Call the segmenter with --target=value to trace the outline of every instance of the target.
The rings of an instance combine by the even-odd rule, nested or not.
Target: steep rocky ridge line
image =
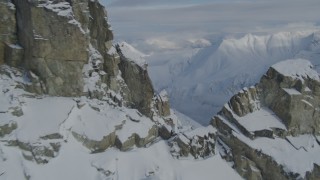
[[[307,158],[314,153],[318,154],[320,152],[318,139],[320,131],[319,126],[319,113],[320,102],[319,89],[320,85],[319,74],[313,70],[310,62],[303,59],[293,59],[284,61],[273,65],[261,79],[260,83],[253,87],[245,88],[237,94],[233,96],[230,100],[216,116],[212,119],[212,125],[218,129],[217,135],[218,145],[221,147],[220,152],[225,159],[234,163],[234,167],[240,175],[247,179],[318,179],[320,161],[317,157]],[[306,165],[298,165],[293,163],[307,164],[314,163],[311,167]],[[289,153],[291,157],[284,155]]]

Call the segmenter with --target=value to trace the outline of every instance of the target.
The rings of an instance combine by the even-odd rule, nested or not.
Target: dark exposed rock
[[[173,133],[171,130],[170,128],[170,130],[164,125],[162,125],[159,129],[159,133],[160,137],[161,137],[166,140],[170,139],[172,137]]]
[[[171,147],[171,152],[174,157],[178,158],[183,157],[187,157],[191,155],[196,159],[200,158],[204,158],[215,154],[215,142],[216,138],[213,130],[212,132],[201,128],[193,131],[180,134],[179,134],[171,140],[170,139],[169,144]]]
[[[155,102],[155,107],[158,112],[159,115],[165,117],[170,115],[170,107],[168,95],[166,91],[164,90],[160,92],[159,95],[156,96],[154,100]]]
[[[238,94],[232,97],[229,102],[232,109],[237,115],[241,117],[256,110],[260,108],[259,95],[259,91],[258,89],[254,87],[249,87],[251,88],[246,88],[238,93]]]
[[[23,62],[21,62],[23,58],[24,52],[23,48],[21,46],[13,44],[5,44],[5,54],[4,52],[5,57],[5,61],[9,66],[18,67]]]
[[[131,61],[126,57],[122,54],[121,50],[118,46],[117,48],[116,48],[120,57],[120,61],[119,68],[121,71],[121,75],[129,89],[129,94],[124,98],[127,98],[128,106],[137,109],[143,114],[149,117],[153,116],[152,115],[151,110],[151,105],[154,94],[154,90],[150,79],[147,70],[135,63]]]
[[[17,123],[12,121],[9,122],[2,125],[0,125],[0,137],[2,137],[6,135],[11,133],[11,132],[17,128]]]
[[[123,141],[122,141],[118,138],[116,138],[115,145],[118,148],[122,151],[126,151],[133,147],[134,146],[139,147],[143,147],[150,143],[158,137],[158,128],[157,126],[153,126],[148,132],[148,135],[145,137],[141,137],[136,133],[132,134],[127,140]]]
[[[59,153],[60,147],[61,147],[59,142],[55,143],[49,143],[49,147],[48,145],[44,145],[40,143],[34,143],[24,142],[17,140],[13,140],[15,141],[9,141],[8,144],[10,146],[16,146],[25,151],[23,154],[22,154],[25,159],[30,161],[34,161],[39,164],[44,164],[48,163],[49,159],[56,157],[57,153],[58,151]]]
[[[254,136],[257,137],[262,137],[273,138],[273,131],[264,129],[265,130],[262,130],[254,131]]]
[[[4,0],[0,0],[0,25],[1,23],[0,30],[0,65],[4,63],[5,61],[5,44],[15,44],[17,40],[16,31],[16,21],[15,12],[16,14],[15,6],[10,2],[12,1]]]
[[[316,180],[319,179],[320,175],[320,166],[316,164],[314,164],[314,168],[312,172],[307,172],[306,177],[306,179],[312,180]]]
[[[92,140],[88,138],[87,137],[76,133],[77,132],[72,132],[73,136],[79,141],[83,143],[83,145],[92,151],[93,153],[102,152],[108,148],[112,146],[114,146],[116,138],[115,132],[113,132],[108,135],[103,137],[100,141]]]
[[[21,1],[14,0],[17,10],[18,37],[19,42],[25,51],[22,65],[33,72],[38,75],[45,84],[47,93],[51,95],[74,96],[82,94],[83,89],[82,70],[83,66],[88,60],[88,38],[78,21],[75,20],[72,13],[72,7],[66,2],[57,2],[53,1],[45,2]]]

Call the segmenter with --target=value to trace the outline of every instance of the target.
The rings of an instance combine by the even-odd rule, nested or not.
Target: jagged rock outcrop
[[[128,103],[128,106],[134,108],[138,109],[141,112],[149,117],[151,117],[152,116],[151,111],[152,106],[151,108],[152,99],[154,96],[154,89],[153,89],[151,81],[148,75],[147,69],[141,66],[134,62],[124,55],[119,44],[115,47],[117,51],[120,56],[120,59],[119,68],[121,72],[121,76],[122,76],[129,90],[128,94],[125,97]]]
[[[230,105],[233,111],[240,117],[259,109],[260,107],[260,105],[258,93],[259,89],[255,87],[251,87],[249,88],[245,88],[236,95],[231,98],[230,101]]]
[[[155,107],[159,115],[163,116],[164,117],[169,116],[170,114],[170,109],[169,98],[167,92],[164,90],[162,90],[154,99],[155,103]]]
[[[288,129],[288,131],[294,135],[309,133],[320,134],[320,109],[319,111],[320,103],[320,85],[319,76],[315,71],[311,71],[312,66],[310,62],[303,60],[298,61],[292,60],[285,62],[281,62],[270,68],[266,74],[262,77],[260,85],[261,92],[261,102],[275,112],[275,114],[281,118]],[[287,69],[283,70],[285,67],[285,63],[295,63],[294,66],[298,67],[298,70]]]
[[[318,179],[317,172],[320,161],[316,158],[311,160],[307,157],[314,152],[320,152],[319,143],[316,139],[320,132],[319,126],[320,120],[319,116],[320,98],[318,91],[320,81],[318,73],[312,69],[312,65],[309,61],[302,59],[295,59],[281,62],[272,66],[255,87],[245,88],[233,97],[212,120],[212,125],[218,129],[217,137],[220,148],[220,153],[226,160],[234,163],[234,167],[241,175],[247,179]],[[293,162],[298,162],[302,164],[304,163],[309,164],[313,162],[313,166],[306,168],[298,168]],[[283,158],[285,154],[296,154],[291,157]],[[305,149],[302,154],[301,148]],[[297,158],[293,161],[287,160]]]
[[[171,140],[169,142],[170,148],[171,146],[171,151],[172,155],[176,158],[187,157],[191,155],[196,159],[201,158],[205,158],[211,156],[215,154],[215,142],[216,138],[214,133],[216,132],[214,128],[210,127],[203,127],[205,128],[200,128],[179,134]]]

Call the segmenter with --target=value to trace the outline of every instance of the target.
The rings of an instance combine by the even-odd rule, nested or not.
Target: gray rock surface
[[[261,103],[266,106],[273,110],[277,116],[281,118],[291,134],[295,135],[307,133],[311,133],[320,134],[320,109],[319,111],[320,103],[320,96],[319,92],[320,82],[309,77],[302,77],[302,79],[298,79],[286,76],[282,74],[273,68],[270,68],[267,73],[263,76],[259,85],[259,89],[261,89]]]
[[[5,54],[4,52],[5,58],[5,63],[9,65],[10,66],[15,67],[19,67],[17,66],[21,65],[24,53],[24,49],[19,45],[13,44],[7,44],[6,42],[5,47]]]
[[[143,114],[149,117],[152,117],[151,106],[152,100],[154,96],[154,90],[150,79],[147,70],[135,63],[131,61],[126,57],[122,54],[120,47],[116,47],[117,51],[120,56],[120,61],[119,68],[121,72],[121,75],[128,87],[129,91],[127,96],[125,96],[127,102],[129,103],[128,106],[137,109]]]
[[[50,1],[46,2],[36,1],[14,1],[17,9],[18,38],[21,45],[25,50],[24,57],[22,65],[40,77],[40,78],[45,84],[47,93],[51,95],[72,96],[81,95],[83,90],[82,70],[83,66],[88,60],[88,37],[78,21],[73,17],[72,8],[67,2]]]
[[[17,39],[16,32],[16,21],[15,12],[16,14],[15,6],[10,2],[12,1],[4,0],[0,0],[0,25],[1,23],[0,30],[0,65],[4,63],[5,59],[5,44],[12,44],[16,43]]]
[[[160,116],[161,116],[165,117],[170,115],[170,107],[169,98],[167,92],[164,90],[162,91],[157,95],[156,96],[154,99],[155,103],[155,108]]]
[[[186,157],[190,156],[190,155],[196,159],[209,157],[215,154],[215,144],[216,136],[214,135],[215,131],[209,131],[201,128],[189,132],[181,133],[177,134],[173,139],[169,140],[169,144],[171,148],[171,152],[173,156],[177,158]]]
[[[300,175],[296,173],[288,171],[289,170],[278,163],[272,156],[266,154],[259,149],[256,149],[247,143],[259,138],[267,138],[271,139],[278,138],[287,139],[286,137],[292,137],[308,134],[315,136],[320,133],[319,124],[320,116],[319,118],[320,97],[318,91],[320,81],[318,73],[314,71],[308,61],[299,59],[297,60],[288,60],[285,69],[279,68],[279,64],[271,67],[258,84],[254,87],[244,89],[234,96],[229,101],[212,121],[212,125],[218,129],[217,138],[219,139],[218,143],[222,150],[220,153],[226,160],[234,163],[234,167],[240,175],[247,179],[318,179],[318,169],[319,165],[314,164],[314,169],[304,175]],[[250,130],[239,121],[254,112],[258,111],[262,108],[268,108],[272,110],[275,116],[279,117],[281,122],[286,126],[286,129],[281,129],[277,127],[265,127],[265,129]],[[243,135],[251,140],[244,141]],[[243,134],[240,139],[236,134],[238,133]],[[304,67],[295,66],[295,64],[300,64]],[[259,121],[259,119],[252,119],[252,121]],[[291,71],[295,73],[290,75]]]

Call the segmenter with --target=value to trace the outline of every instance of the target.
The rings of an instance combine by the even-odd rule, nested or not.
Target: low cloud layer
[[[240,1],[225,3],[206,3],[203,1],[197,5],[192,5],[185,7],[186,3],[181,3],[181,6],[165,7],[161,6],[166,4],[166,0],[159,5],[149,6],[146,9],[146,4],[152,4],[153,0],[117,0],[115,2],[107,4],[109,16],[112,26],[116,34],[116,38],[125,39],[128,37],[136,37],[136,39],[164,35],[171,35],[175,34],[177,36],[190,34],[199,35],[215,33],[234,33],[261,32],[284,28],[291,24],[299,25],[297,27],[302,25],[315,26],[319,25],[320,10],[319,12],[320,0],[288,0],[268,1],[264,0],[258,1]],[[130,2],[136,5],[145,4],[144,8],[142,7],[138,8],[133,6],[129,6]],[[129,5],[125,7],[120,6],[119,3]],[[143,4],[147,1],[151,3]]]
[[[174,77],[182,72],[188,71],[188,65],[193,61],[192,57],[196,55],[200,63],[208,57],[209,52],[202,54],[200,49],[208,46],[209,50],[217,48],[221,41],[226,38],[241,37],[248,33],[255,34],[267,34],[285,31],[291,32],[303,30],[319,30],[320,22],[320,0],[112,0],[100,0],[105,2],[116,41],[126,41],[141,51],[148,55],[147,60],[149,64],[150,75],[156,90],[160,90],[164,88],[168,88],[170,84],[174,82]],[[174,99],[174,94],[171,98],[175,103],[173,108],[179,108],[179,99]]]

